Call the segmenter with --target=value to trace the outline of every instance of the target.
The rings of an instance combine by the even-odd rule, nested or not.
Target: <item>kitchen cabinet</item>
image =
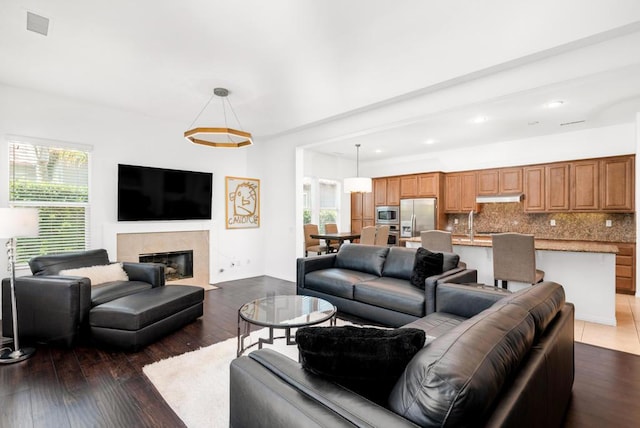
[[[627,294],[635,294],[636,289],[635,284],[635,244],[629,243],[617,243],[619,251],[616,256],[616,292]]]
[[[351,193],[351,224],[350,231],[354,233],[358,233],[366,226],[373,226],[375,223],[375,209],[373,201],[374,199],[373,193]]]
[[[499,194],[515,194],[523,192],[523,177],[522,179],[523,169],[521,168],[503,168],[499,170],[499,176],[498,180],[499,188]]]
[[[570,163],[570,211],[596,211],[600,209],[600,197],[599,180],[600,162],[597,160],[588,160],[584,161],[575,161]]]
[[[445,201],[444,208],[446,213],[468,212],[472,210],[477,211],[477,206],[475,201],[476,197],[476,172],[463,172],[461,173],[453,173],[445,175]]]
[[[605,158],[600,161],[600,180],[601,210],[609,212],[634,212],[634,157],[630,156],[619,156],[621,157]]]
[[[418,197],[438,197],[440,192],[439,193],[439,188],[441,173],[433,173],[429,174],[421,174],[417,176],[418,180]]]
[[[400,177],[400,198],[413,198],[417,197],[418,193],[418,179],[417,175],[412,175],[410,176],[404,176]]]
[[[568,211],[570,203],[569,192],[570,188],[569,184],[570,176],[569,178],[570,163],[556,163],[545,166],[545,203],[546,211],[552,212],[555,211]]]
[[[385,206],[398,205],[400,204],[400,177],[389,177],[387,178],[379,178],[373,179],[374,204],[377,206],[381,205]]]
[[[524,194],[524,212],[545,212],[545,166],[532,166],[523,168]]]
[[[492,195],[507,194],[522,193],[523,189],[522,168],[503,168],[499,169],[482,170],[477,172],[477,195]]]
[[[478,171],[477,176],[477,195],[497,195],[500,189],[499,186],[499,170],[495,169],[485,170]]]

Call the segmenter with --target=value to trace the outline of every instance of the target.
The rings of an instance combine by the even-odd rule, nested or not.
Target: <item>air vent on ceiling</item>
[[[49,35],[48,34],[49,26],[50,19],[27,11],[27,30],[41,34],[45,36]]]
[[[586,122],[586,120],[578,120],[580,121],[576,121],[561,123],[560,126],[565,126],[574,125]]]

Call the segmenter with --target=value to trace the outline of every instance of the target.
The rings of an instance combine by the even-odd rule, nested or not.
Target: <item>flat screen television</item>
[[[118,164],[118,221],[167,220],[198,220],[211,219],[212,209],[212,173],[177,170]]]

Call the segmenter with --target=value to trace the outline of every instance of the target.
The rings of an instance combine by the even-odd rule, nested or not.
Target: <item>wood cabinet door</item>
[[[456,213],[462,211],[461,205],[462,191],[462,175],[458,173],[454,173],[445,175],[445,187],[444,210],[448,213]]]
[[[477,181],[475,172],[461,173],[461,186],[460,207],[463,212],[467,212],[472,210],[477,211],[476,196],[477,191],[476,186]]]
[[[418,189],[417,196],[422,197],[437,197],[438,193],[439,175],[436,173],[432,174],[422,174],[417,176],[418,182]]]
[[[373,180],[373,184],[374,202],[376,206],[383,205],[387,205],[387,178],[378,178]]]
[[[363,212],[362,195],[361,193],[351,193],[351,220],[362,220],[363,216]]]
[[[418,179],[416,175],[410,176],[404,176],[400,178],[400,198],[415,198],[418,194]]]
[[[363,225],[363,221],[361,220],[353,220],[352,218],[351,223],[351,227],[350,231],[353,233],[360,233],[362,229]]]
[[[486,170],[478,171],[477,176],[477,191],[478,195],[495,195],[499,193],[499,171],[496,169],[492,170]]]
[[[400,181],[399,177],[393,177],[387,179],[387,183],[386,204],[390,206],[400,205]]]
[[[600,164],[601,208],[604,211],[631,212],[634,210],[634,157],[630,156],[602,159]]]
[[[600,207],[599,169],[600,165],[598,160],[582,161],[572,162],[570,166],[571,173],[570,188],[570,209],[577,211],[597,211]]]
[[[545,212],[545,166],[535,166],[533,167],[525,167],[523,171],[524,189],[524,212]]]
[[[514,194],[523,192],[523,182],[522,175],[523,171],[522,168],[505,168],[499,170],[499,194]]]
[[[569,163],[558,163],[556,164],[551,164],[545,167],[545,199],[546,211],[569,211]]]
[[[374,197],[373,193],[362,193],[362,218],[365,223],[371,222],[373,224],[375,221],[375,214]]]

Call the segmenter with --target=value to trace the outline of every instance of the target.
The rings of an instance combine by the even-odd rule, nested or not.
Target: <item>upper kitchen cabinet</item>
[[[600,199],[599,178],[600,164],[598,160],[588,160],[584,161],[579,161],[571,162],[570,169],[570,211],[598,211],[600,208]]]
[[[404,176],[400,177],[400,199],[426,197],[437,197],[439,194],[439,181],[441,173],[431,173],[429,174],[420,174]]]
[[[482,170],[477,172],[477,195],[497,195],[499,192],[499,169],[490,169],[488,170]]]
[[[621,156],[619,157],[607,158],[600,160],[600,182],[601,210],[609,212],[634,212],[634,156]]]
[[[532,166],[523,168],[524,192],[524,212],[545,212],[545,166]]]
[[[570,163],[558,163],[545,165],[545,201],[546,211],[568,211],[570,204],[569,192],[570,188],[570,178],[569,174],[570,168]]]
[[[497,169],[482,170],[477,172],[477,194],[483,196],[487,195],[512,194],[523,192],[523,181],[522,176],[523,172],[522,168],[503,168]]]
[[[445,198],[444,209],[446,213],[468,212],[472,210],[477,210],[477,206],[475,201],[476,197],[476,172],[464,172],[460,173],[454,173],[446,174],[445,179]]]
[[[523,168],[503,168],[499,170],[499,194],[515,194],[523,192]]]
[[[404,176],[400,177],[400,198],[415,198],[418,193],[418,175],[410,175],[408,176]]]
[[[377,178],[373,180],[374,205],[378,206],[383,205],[400,205],[400,177],[390,177],[388,178]]]

